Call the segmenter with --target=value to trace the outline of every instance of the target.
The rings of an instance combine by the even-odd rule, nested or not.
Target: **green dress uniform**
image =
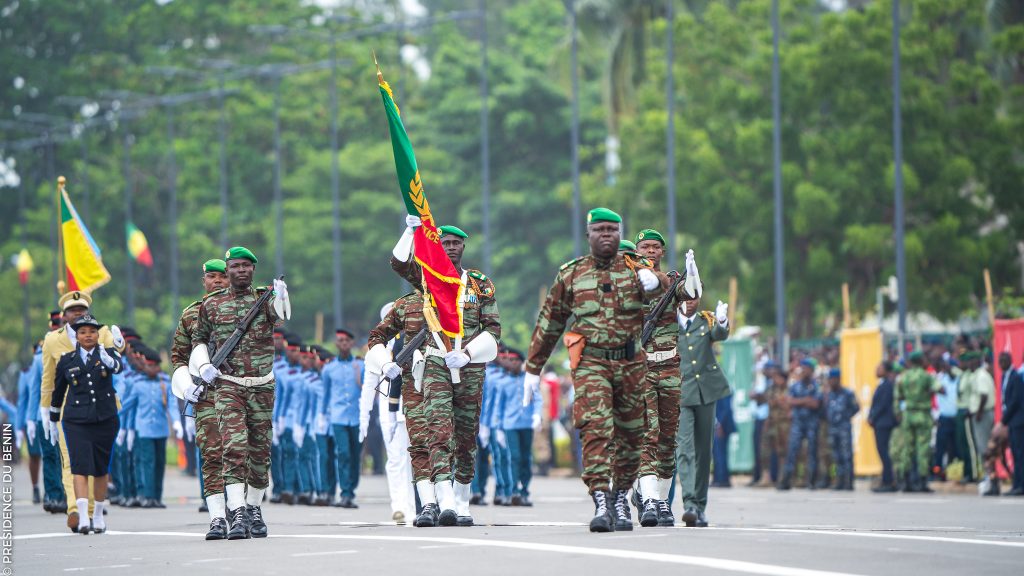
[[[894,409],[901,417],[902,440],[896,453],[895,466],[898,478],[916,469],[917,490],[921,488],[927,480],[929,471],[931,432],[933,423],[931,415],[931,402],[933,393],[938,391],[940,384],[920,366],[915,366],[906,371],[897,379],[894,396]]]
[[[682,384],[682,409],[676,456],[686,512],[684,519],[688,525],[700,522],[707,504],[715,414],[715,402],[730,395],[731,389],[714,355],[713,344],[728,338],[729,332],[728,328],[718,323],[710,312],[701,312],[689,320],[683,318],[678,343]]]

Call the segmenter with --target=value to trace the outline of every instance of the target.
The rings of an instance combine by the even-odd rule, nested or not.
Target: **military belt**
[[[237,377],[223,374],[217,377],[219,379],[248,387],[260,386],[274,381],[274,374],[272,372],[260,377]]]
[[[583,347],[582,355],[607,360],[632,360],[635,356],[635,341],[630,339],[624,346],[612,349],[589,346]]]
[[[650,363],[656,363],[665,361],[674,358],[678,355],[678,350],[674,348],[670,350],[653,352],[647,354],[647,361]]]

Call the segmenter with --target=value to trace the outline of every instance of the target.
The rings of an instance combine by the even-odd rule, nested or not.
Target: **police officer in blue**
[[[334,359],[334,355],[320,345],[310,346],[316,355],[317,390],[315,392],[316,404],[312,420],[313,437],[317,445],[320,493],[313,504],[320,506],[326,506],[330,505],[337,488],[336,460],[334,443],[330,425],[327,418],[326,389],[322,379],[322,374],[324,366]]]
[[[505,345],[499,344],[498,356],[491,362],[486,365],[481,397],[480,424],[477,439],[477,452],[475,462],[475,474],[471,483],[472,495],[470,505],[486,505],[486,488],[491,470],[490,440],[491,436],[490,422],[492,417],[491,406],[493,406],[496,390],[494,385],[496,376],[502,369],[498,362],[507,352]]]
[[[860,407],[853,391],[842,386],[841,381],[841,371],[837,368],[832,368],[829,373],[828,380],[828,393],[825,402],[825,412],[828,429],[828,437],[833,459],[836,466],[836,479],[833,490],[853,490],[853,463],[852,428],[850,420],[859,412]]]
[[[39,388],[33,385],[41,376],[41,344],[36,344],[33,349],[33,360],[18,374],[18,392],[15,423],[15,429],[19,438],[24,434],[29,456],[29,466],[32,485],[32,504],[39,504],[42,500],[39,487],[39,476],[43,450],[42,444],[46,443],[43,432],[45,428],[42,423],[39,410],[40,394]],[[48,496],[44,509],[49,512],[50,506]]]
[[[821,395],[818,384],[814,378],[814,373],[818,363],[812,358],[806,358],[800,362],[798,380],[790,385],[788,392],[789,404],[792,410],[792,417],[786,462],[782,478],[777,488],[781,490],[789,490],[792,486],[792,477],[796,468],[796,461],[802,444],[806,439],[807,447],[807,468],[806,475],[808,488],[813,490],[815,475],[817,468],[817,443],[819,420],[819,412],[821,405]]]
[[[113,375],[123,370],[120,355],[114,350],[107,350],[99,341],[99,329],[103,326],[87,312],[70,326],[76,335],[76,346],[74,350],[63,355],[56,364],[54,386],[49,412],[50,437],[56,442],[58,422],[65,435],[76,500],[79,510],[88,510],[88,477],[93,477],[94,512],[91,521],[86,513],[79,515],[78,534],[103,533],[106,528],[103,511],[107,504],[107,478],[113,445],[119,429],[117,398],[113,386]]]
[[[346,508],[358,508],[354,500],[360,472],[362,442],[369,430],[369,420],[361,421],[359,405],[362,385],[363,362],[351,354],[355,336],[343,327],[336,330],[335,343],[339,354],[324,367],[321,375],[325,392],[325,413],[334,439],[338,482],[340,487],[340,496],[335,506]]]
[[[284,328],[276,327],[273,333],[275,352],[272,368],[275,378],[275,405],[271,415],[274,423],[274,430],[272,438],[271,457],[271,476],[272,482],[270,503],[280,503],[282,499],[281,494],[284,486],[283,477],[283,466],[284,462],[282,449],[280,441],[280,432],[277,426],[279,410],[283,395],[283,379],[288,367],[288,362],[285,356],[285,351],[287,336]]]
[[[299,467],[301,482],[305,489],[298,499],[299,504],[314,505],[321,491],[318,445],[316,439],[315,419],[321,408],[324,396],[324,390],[318,370],[316,353],[311,346],[304,346],[300,351],[300,361],[302,368],[301,376],[298,380],[303,398],[297,419],[303,435],[302,445],[299,451]]]
[[[285,337],[284,367],[275,373],[276,382],[275,401],[272,413],[272,418],[274,423],[272,445],[277,444],[280,452],[280,488],[279,494],[282,502],[292,506],[296,501],[295,494],[300,490],[298,470],[298,449],[293,431],[293,403],[300,401],[301,389],[296,383],[302,367],[299,365],[301,341],[297,335],[288,333]]]
[[[506,356],[506,371],[500,399],[501,427],[506,437],[510,459],[510,489],[512,506],[533,506],[529,496],[529,487],[532,476],[533,459],[532,454],[534,431],[540,428],[542,403],[541,395],[535,394],[529,406],[522,406],[523,383],[525,376],[522,368],[524,360],[524,353],[510,348]]]

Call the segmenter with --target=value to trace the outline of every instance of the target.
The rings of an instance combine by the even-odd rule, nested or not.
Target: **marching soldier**
[[[574,421],[581,434],[584,473],[582,477],[594,501],[595,514],[590,523],[590,532],[605,532],[632,529],[627,494],[637,476],[646,422],[646,401],[644,387],[647,369],[645,352],[637,346],[644,319],[644,305],[649,297],[662,293],[669,284],[667,276],[652,269],[651,262],[632,252],[618,253],[621,217],[607,208],[596,208],[588,213],[587,233],[591,253],[562,265],[542,307],[527,356],[523,401],[528,403],[539,390],[540,373],[562,334],[570,317],[575,317],[575,323],[565,338],[570,357],[575,393],[573,408]]]
[[[56,374],[56,365],[61,356],[76,349],[77,342],[75,332],[68,325],[88,313],[93,298],[87,293],[80,291],[71,291],[60,297],[58,304],[63,313],[64,326],[47,334],[43,342],[42,367],[42,378],[40,386],[40,411],[47,410],[51,404]],[[74,494],[74,489],[65,435],[61,427],[57,438],[49,437],[51,444],[59,443],[62,468],[62,481],[66,495]],[[120,353],[124,348],[124,339],[119,328],[115,325],[108,328],[104,326],[98,329],[98,342],[106,349],[113,349]],[[78,529],[80,512],[77,507],[77,503],[68,498],[67,505],[67,526],[75,533]],[[88,514],[92,513],[95,502],[90,497]],[[48,421],[50,417],[48,413],[44,416],[44,421]],[[89,494],[94,494],[90,487]],[[94,481],[90,478],[90,485]]]
[[[203,497],[206,502],[211,521],[209,530],[206,536],[206,540],[219,540],[227,537],[227,526],[224,495],[222,447],[214,391],[210,390],[203,398],[197,399],[192,408],[194,417],[196,442],[199,449],[200,483]],[[184,309],[175,332],[171,349],[172,374],[184,367],[186,374],[190,356],[192,336],[198,317],[201,300],[192,303]],[[222,259],[210,259],[203,264],[203,274],[201,278],[205,295],[227,287],[226,264]]]
[[[932,394],[940,389],[937,382],[924,368],[925,364],[923,352],[915,351],[909,355],[908,360],[911,367],[897,379],[894,394],[894,407],[901,430],[902,442],[896,456],[896,468],[911,477],[905,484],[906,492],[931,492],[927,485],[930,454],[931,431],[932,427],[931,406]]]
[[[239,321],[255,304],[266,289],[252,286],[257,258],[248,248],[234,247],[225,252],[226,270],[230,286],[207,296],[200,306],[197,325],[192,337],[192,360],[198,367],[205,385],[217,383],[216,408],[220,416],[220,429],[223,445],[224,477],[229,540],[267,536],[267,527],[262,517],[261,502],[269,481],[270,452],[272,431],[271,415],[274,402],[274,377],[272,366],[274,358],[273,329],[277,320],[291,316],[287,288],[282,280],[274,280],[274,303],[259,312],[220,368],[211,363],[208,345],[221,347],[236,328]],[[190,391],[190,396],[201,396],[203,386]]]
[[[436,424],[430,442],[431,476],[440,510],[439,523],[444,526],[473,525],[469,507],[472,491],[483,379],[486,363],[495,357],[501,328],[494,283],[479,270],[462,268],[461,261],[468,235],[456,226],[442,226],[438,228],[441,244],[456,270],[460,271],[465,292],[459,303],[463,322],[463,348],[448,352],[428,345],[425,350],[424,397],[431,420]],[[397,273],[415,286],[421,283],[421,267],[412,257],[412,229],[421,223],[417,216],[407,216],[408,228],[393,251],[392,266]],[[460,371],[461,383],[454,386],[452,373],[455,369]]]

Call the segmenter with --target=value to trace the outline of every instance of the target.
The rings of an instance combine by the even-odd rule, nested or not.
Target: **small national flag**
[[[71,202],[66,189],[61,188],[61,229],[67,278],[67,291],[77,290],[89,292],[107,283],[111,278],[102,261],[100,249],[91,236]]]
[[[16,267],[18,271],[20,284],[24,286],[28,283],[30,273],[34,267],[34,263],[27,249],[22,249],[18,255]]]
[[[153,260],[145,234],[131,222],[126,222],[126,234],[128,249],[132,257],[141,265],[150,268],[153,266]]]

